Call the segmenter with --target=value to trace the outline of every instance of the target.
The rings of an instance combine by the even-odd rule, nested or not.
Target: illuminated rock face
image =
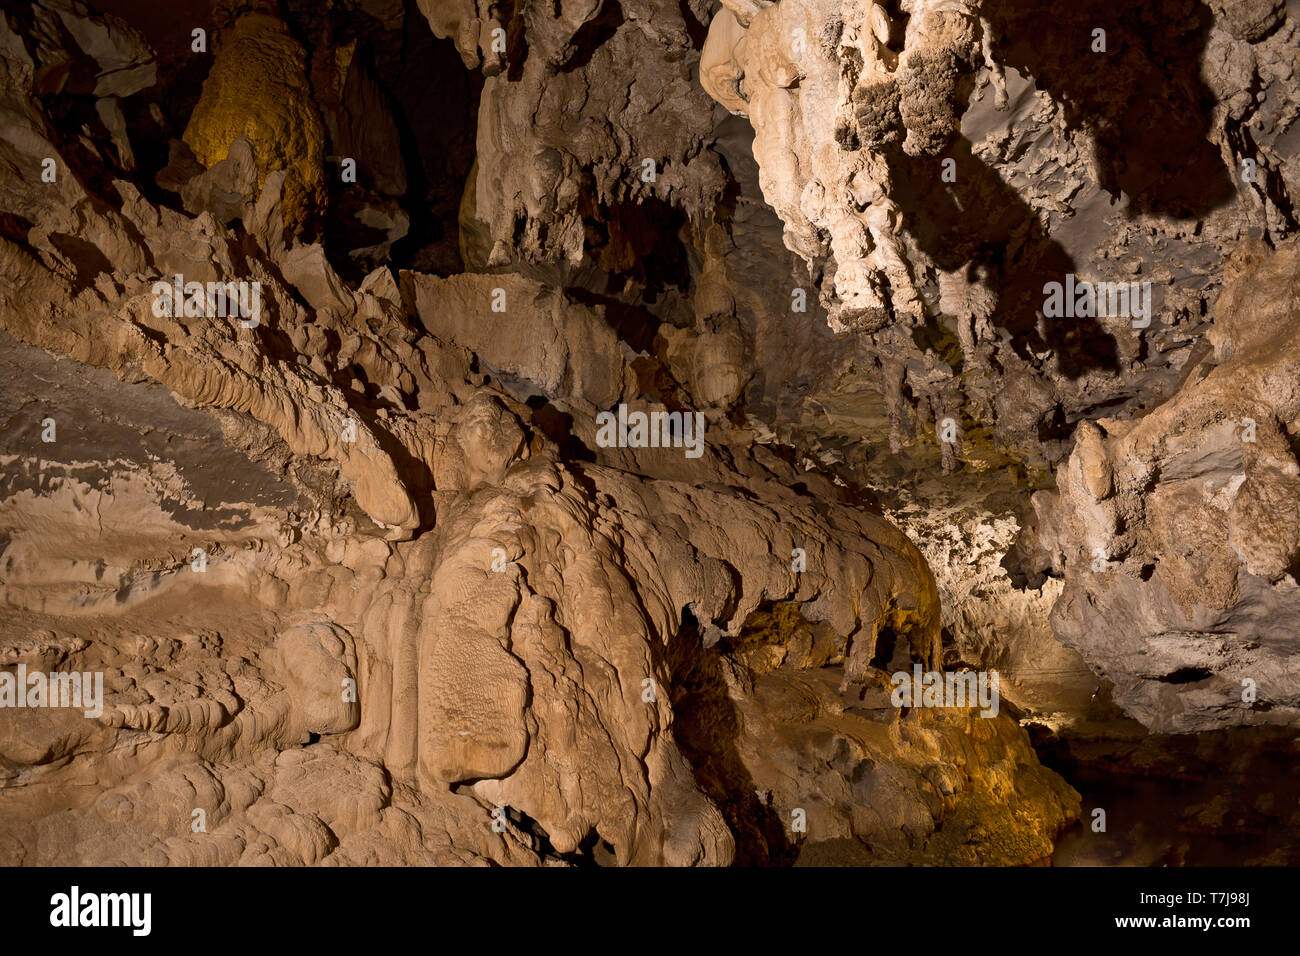
[[[606,259],[640,253],[619,248],[617,207],[649,201],[671,203],[692,218],[706,216],[722,193],[726,179],[707,143],[713,126],[714,106],[697,82],[692,34],[702,34],[707,3],[662,4],[642,1],[624,4],[584,2],[556,7],[553,17],[537,10],[504,23],[490,16],[487,3],[430,3],[421,5],[435,34],[452,38],[468,66],[480,66],[486,77],[478,112],[477,160],[472,217],[486,225],[491,246],[486,265],[498,266],[515,259],[581,264],[585,255],[601,255],[591,248],[588,224],[594,220],[614,235]]]
[[[229,30],[222,33],[204,89],[182,137],[200,163],[209,168],[226,159],[231,147],[240,136],[250,141],[258,174],[256,189],[259,194],[270,172],[286,171],[282,208],[286,227],[296,233],[310,216],[320,211],[324,202],[324,129],[306,77],[305,53],[283,23],[270,14],[255,12],[240,17]]]
[[[909,260],[885,149],[896,143],[910,156],[937,156],[958,136],[959,99],[969,94],[970,76],[980,50],[973,3],[914,3],[904,28],[877,3],[785,0],[752,12],[724,10],[712,22],[701,62],[701,82],[723,106],[752,120],[763,195],[785,223],[785,245],[809,261],[832,257],[836,265],[832,294],[827,294],[832,328],[874,332],[901,316],[923,317],[917,264]],[[901,54],[888,44],[903,39]]]
[[[737,830],[747,862],[784,861],[808,831],[829,846],[906,826],[923,836],[953,814],[917,760],[884,739],[853,742],[898,710],[846,716],[844,701],[876,680],[871,662],[882,630],[928,664],[938,663],[937,593],[919,552],[876,513],[847,501],[817,475],[818,498],[790,490],[797,472],[779,458],[743,449],[693,457],[676,448],[604,448],[596,438],[599,407],[636,398],[635,377],[598,311],[521,276],[438,278],[377,270],[355,289],[338,281],[323,258],[266,232],[238,265],[229,244],[257,213],[231,228],[156,206],[122,183],[124,240],[183,284],[118,275],[113,286],[80,288],[7,239],[3,314],[14,368],[42,361],[80,402],[57,390],[14,410],[15,422],[40,411],[60,428],[47,449],[29,428],[11,436],[25,475],[5,501],[5,608],[16,634],[5,661],[105,673],[101,717],[5,710],[7,862],[526,862],[585,853],[596,839],[615,863],[722,864],[735,859]],[[822,635],[820,651],[801,666],[823,668],[816,712],[763,715],[795,734],[822,734],[820,720],[843,735],[845,772],[864,761],[905,774],[907,799],[844,819],[861,794],[828,784],[751,801],[749,780],[779,791],[786,769],[749,730],[737,758],[716,755],[708,709],[750,706],[753,690],[727,656],[754,616],[779,601]],[[1009,720],[916,711],[906,730],[955,756],[985,739],[1007,800],[1031,800],[1037,813],[935,860],[1041,860],[1077,806],[1067,786],[1036,764],[1023,732]],[[476,369],[480,361],[509,371],[563,409],[582,455],[575,461],[543,432],[529,407]],[[241,282],[258,282],[258,314],[216,316],[186,291],[190,282]],[[944,790],[969,817],[983,799],[983,772],[954,774]],[[514,333],[494,337],[467,316],[488,313],[498,294]],[[698,686],[699,668],[735,674],[728,682]],[[88,411],[125,404],[111,428]],[[62,797],[73,780],[88,784],[84,798]],[[131,739],[132,758],[102,762]],[[41,783],[16,783],[30,769]]]
[[[1297,428],[1296,53],[1294,16],[1277,3],[1158,4],[1160,15],[1082,4],[756,0],[535,4],[510,17],[484,2],[358,3],[223,6],[204,22],[212,52],[115,0],[116,17],[51,3],[0,20],[0,416],[0,863],[620,865],[1029,864],[1048,862],[1087,803],[1035,754],[1046,745],[1104,766],[1184,767],[1156,734],[1238,729],[1198,750],[1198,773],[1267,724],[1296,727]],[[90,675],[76,707],[12,697],[16,674]],[[896,695],[900,680],[944,675],[999,690],[984,704]],[[1073,289],[1151,283],[1149,314],[1101,314]]]
[[[878,632],[886,627],[929,664],[938,658],[934,580],[911,544],[873,512],[833,502],[828,512],[785,488],[794,472],[774,458],[733,473],[714,456],[661,463],[650,450],[612,449],[609,463],[567,464],[548,440],[527,428],[528,407],[476,379],[460,346],[397,326],[396,285],[377,274],[355,298],[371,326],[350,360],[379,378],[391,363],[413,371],[390,386],[412,400],[367,413],[360,396],[329,387],[329,368],[286,376],[260,336],[308,334],[281,287],[267,276],[264,321],[251,330],[205,316],[155,316],[145,297],[73,300],[40,266],[11,252],[21,295],[47,289],[39,323],[22,321],[12,299],[4,300],[9,331],[22,340],[166,384],[192,408],[182,410],[154,385],[137,385],[121,433],[198,432],[194,460],[104,462],[108,488],[77,470],[109,437],[76,406],[46,406],[65,431],[43,464],[23,455],[25,473],[64,476],[50,493],[15,492],[6,502],[6,607],[32,633],[12,648],[12,660],[104,671],[108,680],[102,720],[16,713],[4,757],[13,768],[45,769],[42,784],[11,789],[6,859],[197,863],[537,860],[522,819],[546,834],[547,854],[576,854],[594,832],[618,863],[728,863],[736,852],[732,827],[744,830],[747,860],[760,862],[752,831],[798,807],[822,843],[887,834],[902,822],[924,835],[950,816],[914,757],[883,741],[851,743],[873,720],[845,714],[840,690],[821,673],[818,711],[761,717],[811,735],[816,717],[846,735],[845,767],[897,763],[911,797],[842,822],[861,794],[826,785],[767,804],[704,792],[677,741],[684,732],[709,762],[708,727],[689,706],[688,730],[675,731],[674,702],[707,693],[707,707],[757,707],[745,678],[703,689],[691,679],[698,669],[736,666],[703,644],[697,625],[740,640],[752,615],[775,601],[802,608],[794,620],[817,622],[829,643],[809,666],[839,663],[847,685],[870,682]],[[1078,809],[1067,787],[1036,764],[1023,733],[1009,721],[917,711],[906,726],[931,748],[963,753],[973,732],[997,752],[998,792],[1040,808],[1031,820],[990,831],[987,846],[933,859],[1025,862],[1048,856],[1055,831]],[[709,770],[709,788],[785,778],[760,735],[747,731],[740,761]],[[366,442],[424,454],[428,485],[359,456]],[[419,486],[432,505],[409,542],[384,510]],[[53,364],[93,403],[110,401],[112,380],[66,359]],[[439,318],[464,290],[449,282],[424,287],[419,302],[433,332],[453,329]],[[963,815],[979,815],[982,771],[948,781]],[[94,758],[50,765],[75,750],[108,753],[142,733],[131,760],[101,766]],[[48,803],[69,779],[95,780],[91,802]],[[405,336],[423,361],[388,362],[380,343]],[[583,380],[563,376],[554,395],[575,413],[594,407],[566,391]],[[351,443],[322,434],[350,414],[360,423]],[[92,320],[101,331],[96,349],[79,349],[77,330]],[[499,836],[489,827],[494,806],[517,814]],[[414,837],[411,820],[448,834],[444,843]],[[214,454],[226,479],[220,488],[202,488]],[[594,448],[595,421],[589,410],[574,431]],[[220,499],[223,513],[203,521],[194,505]],[[193,810],[204,810],[207,832],[188,831]],[[560,330],[577,346],[586,334],[573,324]],[[9,340],[15,363],[33,352]],[[333,496],[351,486],[355,508]],[[794,830],[766,852],[797,843]],[[121,823],[110,839],[97,821]],[[347,469],[369,464],[353,486]],[[891,707],[874,720],[899,721]]]
[[[1228,48],[1246,56],[1257,75],[1292,74],[1295,53],[1264,39],[1284,21],[1276,4],[1235,5],[1206,31],[1209,16],[1161,8],[1158,28],[1092,3],[1057,13],[1018,4],[985,5],[967,0],[918,0],[892,5],[864,0],[783,0],[771,3],[727,3],[712,21],[700,61],[700,82],[722,106],[751,120],[764,197],[783,220],[785,245],[809,262],[828,261],[834,271],[822,290],[833,328],[873,332],[892,323],[923,324],[927,302],[921,286],[952,271],[928,248],[924,233],[932,226],[898,201],[917,187],[967,198],[978,192],[958,184],[977,173],[968,161],[986,120],[974,116],[981,100],[1000,111],[1010,110],[1007,68],[1036,81],[1060,109],[1055,133],[1093,139],[1091,157],[1062,157],[1065,166],[1077,164],[1106,191],[1143,209],[1162,205],[1182,219],[1207,211],[1229,194],[1226,179],[1206,154],[1204,138],[1221,146],[1225,159],[1245,157],[1235,130],[1242,116],[1271,111],[1235,101],[1209,128],[1191,128],[1198,119],[1194,98],[1212,91],[1188,89],[1207,81],[1222,96],[1241,80],[1219,58]],[[1166,143],[1121,141],[1141,130],[1121,100],[1139,87],[1175,83],[1165,94],[1183,117],[1164,129]],[[1137,173],[1117,158],[1118,151],[1151,148],[1157,163],[1193,162],[1204,176],[1198,203],[1190,203],[1149,168]],[[1044,204],[1030,183],[1012,182],[1014,191],[1044,212],[1076,209],[1077,185]],[[1185,51],[1186,65],[1164,55],[1177,35],[1205,47],[1206,81],[1195,75],[1197,46]],[[1283,233],[1276,203],[1260,191],[1242,190]],[[1053,186],[1060,173],[1039,166],[1030,171]],[[1275,91],[1282,103],[1294,103],[1294,90],[1286,87]],[[1267,119],[1271,136],[1285,127]],[[1174,143],[1186,143],[1190,153],[1178,153]],[[908,183],[919,172],[932,180]],[[1290,180],[1294,171],[1278,169],[1281,178]],[[964,215],[980,214],[959,202]]]
[[[891,443],[906,446],[918,411],[941,434],[946,419],[964,436],[940,445],[946,471],[954,456],[996,457],[978,433],[991,426],[994,449],[1039,449],[1056,469],[1057,493],[1040,492],[1023,541],[1037,568],[1065,577],[1049,628],[1111,682],[1120,707],[1156,732],[1187,732],[1240,724],[1296,724],[1291,598],[1294,581],[1294,429],[1288,389],[1269,384],[1290,374],[1284,358],[1292,317],[1268,313],[1270,369],[1242,356],[1222,329],[1252,325],[1243,274],[1224,268],[1222,254],[1247,230],[1282,242],[1295,232],[1295,208],[1276,191],[1296,177],[1295,146],[1245,147],[1244,123],[1275,144],[1297,107],[1295,27],[1278,3],[1217,4],[1190,12],[1161,5],[1145,19],[1092,3],[1057,10],[1018,4],[776,1],[726,4],[713,20],[701,57],[700,82],[723,107],[750,120],[762,194],[782,221],[784,246],[812,264],[827,264],[820,292],[831,328],[869,333],[869,350],[920,402],[890,401]],[[1084,288],[1085,276],[1151,291],[1161,300],[1144,312],[1054,307],[1047,290]],[[1010,203],[1026,218],[996,265],[978,254],[979,219],[996,222]],[[967,608],[949,616],[983,652],[1009,666],[1017,654],[971,625],[1016,617]],[[948,560],[951,546],[979,558],[978,534],[959,541],[927,515],[915,516],[914,531],[932,540],[931,560]],[[957,339],[959,368],[943,367],[897,332],[929,336],[936,326]],[[1175,236],[1186,254],[1172,262],[1096,204],[1107,193],[1160,244]],[[1159,135],[1121,104],[1141,88],[1161,90]],[[1055,429],[1035,413],[1053,407],[1073,424],[1072,448],[1041,441]],[[989,584],[986,571],[942,573],[945,597],[968,604],[965,578]],[[1255,289],[1271,310],[1295,297],[1284,282]],[[1288,271],[1289,251],[1267,266],[1245,251],[1259,278]],[[1047,600],[1017,625],[1045,634]],[[1259,413],[1259,438],[1242,442],[1243,422]],[[1253,99],[1240,84],[1250,75],[1269,91]],[[1082,410],[1079,401],[1125,412],[1102,416]],[[1062,659],[1045,670],[1058,677],[1076,668]],[[1128,261],[1128,276],[1112,274],[1114,260]]]
[[[838,392],[867,390],[862,361],[877,367],[876,391],[886,401],[892,453],[933,440],[943,418],[953,418],[960,443],[1005,452],[1047,475],[1068,451],[1074,425],[1102,408],[1127,416],[1166,397],[1204,336],[1221,280],[1224,249],[1249,232],[1284,239],[1295,231],[1296,151],[1287,132],[1297,106],[1295,24],[1276,3],[1121,10],[1098,1],[1059,9],[1038,4],[816,2],[783,0],[778,3],[729,3],[713,18],[700,60],[700,82],[721,105],[750,123],[761,196],[780,218],[783,245],[807,264],[806,280],[793,275],[769,291],[771,301],[801,285],[818,297],[832,330],[852,330],[861,385],[839,373]],[[1070,277],[1093,282],[1151,282],[1151,324],[1135,328],[1125,315],[1052,314],[1043,290]],[[1145,98],[1156,112],[1141,114],[1130,105]]]

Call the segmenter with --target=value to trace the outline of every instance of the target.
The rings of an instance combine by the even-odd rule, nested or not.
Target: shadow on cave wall
[[[378,72],[395,105],[394,116],[400,131],[409,184],[404,206],[412,216],[409,235],[393,244],[392,267],[412,268],[439,275],[451,275],[464,270],[459,247],[459,207],[477,152],[478,109],[483,80],[481,73],[466,69],[452,41],[435,38],[414,0],[407,0],[400,60],[386,70],[382,61]]]
[[[1216,99],[1200,77],[1200,64],[1214,16],[1201,0],[1148,0],[1140,5],[1114,0],[1089,0],[1047,7],[1036,0],[1003,0],[983,10],[993,29],[995,60],[1034,77],[1036,85],[1064,105],[1070,125],[1084,125],[1096,135],[1101,186],[1113,195],[1126,194],[1132,210],[1192,221],[1233,200],[1236,194],[1217,148],[1209,142],[1209,112]],[[1107,53],[1091,52],[1092,30],[1106,30]]]
[[[705,649],[698,622],[688,609],[684,611],[682,627],[669,643],[666,662],[670,676],[674,739],[694,769],[697,785],[719,808],[734,837],[736,847],[734,861],[735,866],[790,866],[798,856],[798,846],[790,842],[776,809],[759,799],[753,780],[738,753],[735,743],[740,731],[739,714],[728,693],[721,666],[722,645]]]
[[[1111,0],[1090,0],[1050,9],[1033,0],[1008,0],[982,9],[992,28],[994,60],[1029,76],[1064,107],[1070,125],[1089,128],[1096,140],[1099,186],[1117,199],[1126,197],[1129,211],[1192,221],[1233,200],[1237,196],[1218,150],[1208,139],[1213,97],[1200,78],[1200,64],[1213,16],[1200,0],[1160,0],[1134,7]],[[1093,318],[1041,319],[1044,285],[1075,271],[1074,261],[1060,244],[1045,234],[1033,209],[993,170],[972,154],[970,142],[959,140],[941,157],[908,157],[895,147],[887,156],[909,232],[942,270],[953,271],[967,265],[984,268],[1000,299],[993,321],[1009,333],[1018,355],[1034,364],[1033,352],[1055,351],[1060,372],[1073,380],[1091,370],[1117,371],[1117,342]],[[956,160],[956,182],[939,189],[944,158]],[[1092,52],[1093,29],[1105,29],[1106,53]]]
[[[969,141],[958,140],[944,157],[908,157],[898,151],[889,156],[896,198],[905,212],[905,228],[943,271],[986,269],[988,284],[998,291],[998,306],[992,317],[995,324],[1008,332],[1019,356],[1032,364],[1038,363],[1032,354],[1053,350],[1061,373],[1074,380],[1092,369],[1115,371],[1119,368],[1116,342],[1094,318],[1043,319],[1039,327],[1044,283],[1064,280],[1065,275],[1075,271],[1074,261],[1062,246],[1045,233],[1034,210],[991,168],[973,155]],[[956,182],[938,190],[944,158],[956,160]]]

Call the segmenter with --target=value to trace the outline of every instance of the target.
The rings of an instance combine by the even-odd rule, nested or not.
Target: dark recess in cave
[[[739,732],[737,706],[730,700],[720,661],[720,645],[705,649],[700,624],[689,607],[684,609],[682,628],[671,638],[666,654],[672,697],[674,739],[694,768],[697,784],[718,805],[736,841],[735,865],[791,866],[798,855],[798,845],[789,840],[785,827],[775,809],[758,798],[753,781],[736,751],[735,741]]]

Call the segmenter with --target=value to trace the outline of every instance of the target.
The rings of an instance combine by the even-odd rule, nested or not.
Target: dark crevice
[[[666,649],[674,716],[673,731],[676,742],[693,767],[697,784],[720,809],[737,843],[734,865],[790,866],[794,863],[799,849],[789,839],[782,820],[774,808],[759,798],[754,782],[738,753],[736,741],[741,731],[738,710],[730,698],[721,667],[720,646],[704,649],[701,625],[689,608],[683,610],[683,624]]]

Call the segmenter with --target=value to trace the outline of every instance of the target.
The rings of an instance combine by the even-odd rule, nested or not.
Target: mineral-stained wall
[[[1075,789],[1040,763],[1028,732],[1174,733],[1300,721],[1296,663],[1300,274],[1292,197],[1300,186],[1297,10],[1266,0],[1145,5],[806,0],[500,2],[345,0],[332,4],[180,3],[168,17],[126,1],[37,0],[0,13],[0,455],[0,673],[102,674],[103,699],[89,708],[0,705],[0,863],[1023,864],[1046,862],[1084,805]],[[898,705],[889,675],[914,669],[1002,675],[1002,707]],[[1127,315],[1045,315],[1045,284],[1151,282],[1148,324]]]
[[[233,141],[241,137],[251,143],[259,190],[270,172],[287,170],[282,208],[287,227],[296,228],[323,203],[323,133],[305,73],[305,53],[282,22],[269,13],[251,12],[241,17],[223,35],[201,97],[182,137],[200,163],[209,168],[226,159]]]

